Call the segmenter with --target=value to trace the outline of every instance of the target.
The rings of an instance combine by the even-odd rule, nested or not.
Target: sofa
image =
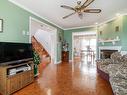
[[[127,95],[127,55],[121,55],[120,52],[116,52],[112,54],[111,53],[111,58],[109,59],[104,59],[96,60],[97,66],[97,71],[100,76],[106,80],[110,82],[114,95]]]

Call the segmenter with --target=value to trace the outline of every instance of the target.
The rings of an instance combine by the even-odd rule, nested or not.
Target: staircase
[[[42,43],[41,45],[33,35],[32,37],[32,45],[34,50],[39,54],[41,61],[41,62],[43,65],[44,66],[45,66],[50,63],[51,63],[51,57],[47,51],[46,51],[42,45]]]

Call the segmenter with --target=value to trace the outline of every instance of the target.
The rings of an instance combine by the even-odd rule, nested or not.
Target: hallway
[[[23,89],[15,93],[14,95],[113,95],[112,92],[111,88],[109,83],[101,78],[96,72],[96,68],[95,65],[89,64],[85,64],[78,62],[74,62],[76,63],[63,63],[58,65],[50,64],[44,69],[42,75],[41,73],[39,78],[35,80],[36,81]]]
[[[86,33],[82,32],[77,32],[79,33],[73,33],[73,47],[72,45],[73,48],[72,53],[74,53],[72,57],[73,57],[73,59],[77,58],[82,59],[80,60],[84,63],[89,63],[90,65],[90,63],[94,64],[96,59],[96,55],[97,49],[96,51],[97,46],[97,42],[96,38],[97,40],[96,32],[84,32]]]

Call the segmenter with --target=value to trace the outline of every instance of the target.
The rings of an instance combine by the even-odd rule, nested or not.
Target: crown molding
[[[119,17],[115,16],[111,18],[102,22],[102,23],[97,24],[99,25],[93,25],[80,27],[69,28],[63,29],[66,30],[79,29],[82,28],[97,28],[95,27],[100,26],[114,20],[118,18]],[[122,16],[126,16],[127,14],[127,13],[123,13],[123,14],[120,15]]]
[[[87,28],[95,28],[96,27],[104,24],[116,19],[117,17],[118,16],[111,17],[111,18],[107,20],[102,22],[102,23],[97,24],[99,25],[92,25],[79,27],[78,27],[64,28],[52,22],[44,17],[41,16],[33,11],[18,3],[12,0],[7,0],[10,2],[25,10],[33,14],[34,15],[35,15],[48,22],[56,26],[57,27],[62,29],[63,30],[70,30],[74,29]],[[127,15],[127,13],[124,13],[120,15],[123,15],[121,16]]]
[[[43,20],[44,20],[54,25],[59,28],[63,29],[64,31],[64,28],[50,21],[44,17],[43,17],[31,10],[20,4],[12,0],[7,0],[12,3],[25,10],[31,13],[36,16],[37,16]]]
[[[98,26],[105,24],[118,18],[120,16],[115,16],[111,18],[97,25]],[[127,13],[123,13],[123,15],[122,13],[120,17],[125,16],[127,15]]]
[[[90,25],[88,26],[76,27],[68,28],[64,28],[64,30],[70,30],[75,29],[88,28],[93,28],[97,26],[95,25]]]

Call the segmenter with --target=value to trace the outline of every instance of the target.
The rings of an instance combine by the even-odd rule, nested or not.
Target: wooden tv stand
[[[9,95],[17,91],[26,86],[34,81],[34,66],[33,61],[29,61],[24,63],[19,64],[21,63],[14,65],[1,65],[0,68],[0,93],[3,95]],[[20,72],[16,72],[18,73],[12,75],[8,74],[9,70],[15,68],[16,68],[27,65],[28,64],[31,69],[24,71]]]

